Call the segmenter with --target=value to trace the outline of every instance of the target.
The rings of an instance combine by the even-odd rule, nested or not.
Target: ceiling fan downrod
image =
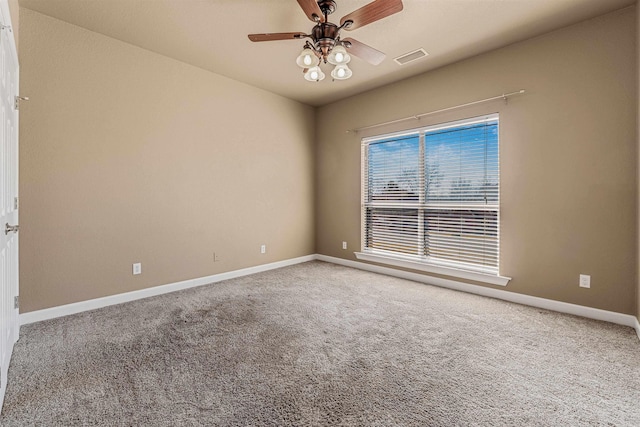
[[[325,17],[325,21],[327,20],[327,16],[335,12],[337,6],[335,1],[333,0],[319,0],[317,3]]]
[[[352,20],[346,20],[343,24],[339,26],[328,21],[328,15],[332,14],[336,9],[336,2],[333,0],[321,0],[317,3],[325,17],[324,22],[319,22],[312,30],[309,36],[313,41],[313,49],[321,60],[326,64],[328,56],[336,44],[340,44],[339,32],[344,28],[348,28],[353,22]]]

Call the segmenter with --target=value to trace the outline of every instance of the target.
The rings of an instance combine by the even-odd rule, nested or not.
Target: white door
[[[11,228],[18,225],[18,112],[16,108],[16,97],[18,93],[18,63],[14,37],[12,32],[8,4],[7,0],[0,0],[0,138],[0,373],[1,377],[0,388],[0,410],[7,385],[7,375],[13,347],[19,336],[18,310],[16,301],[18,294],[18,235],[17,228]]]

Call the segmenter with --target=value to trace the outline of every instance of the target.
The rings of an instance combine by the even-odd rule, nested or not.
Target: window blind
[[[494,274],[498,274],[499,250],[499,163],[498,114],[422,128],[403,133],[384,135],[363,140],[363,206],[363,251],[401,256],[424,262]]]

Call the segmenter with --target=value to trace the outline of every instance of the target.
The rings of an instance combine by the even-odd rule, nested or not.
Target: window
[[[363,225],[363,253],[357,255],[376,255],[444,269],[441,273],[447,274],[447,268],[497,276],[499,257],[499,151],[498,114],[494,114],[405,132],[363,139],[363,201],[362,205]]]

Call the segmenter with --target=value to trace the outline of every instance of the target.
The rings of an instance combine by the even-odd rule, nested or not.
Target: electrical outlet
[[[141,267],[141,263],[134,263],[133,266],[133,275],[138,275],[142,273]]]
[[[213,254],[213,261],[216,262],[220,261],[220,259],[219,255],[215,252]]]
[[[262,246],[261,244],[261,248],[260,250],[261,254],[265,254],[266,252],[266,246],[264,243]]]
[[[342,249],[345,250],[347,249],[347,243],[348,242],[344,241],[342,243]]]
[[[590,288],[590,275],[585,275],[581,274],[579,277],[579,286],[583,288]]]

